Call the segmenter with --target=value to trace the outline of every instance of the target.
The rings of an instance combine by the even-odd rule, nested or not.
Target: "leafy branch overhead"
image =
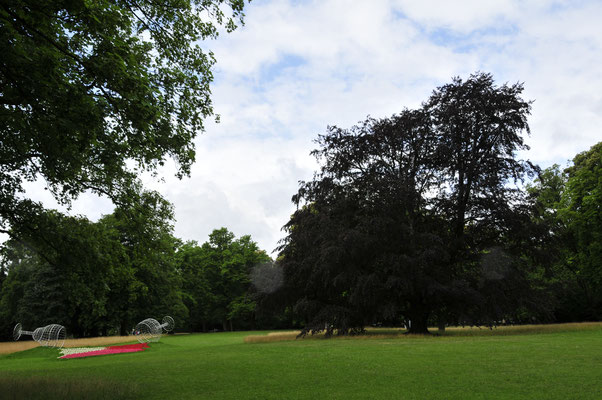
[[[23,189],[23,182],[43,178],[58,201],[67,203],[85,189],[117,199],[134,178],[137,170],[155,171],[170,156],[179,165],[178,176],[187,175],[195,158],[194,139],[203,129],[203,120],[213,114],[210,86],[215,59],[213,54],[201,48],[202,40],[217,38],[221,26],[229,32],[242,22],[244,2],[240,0],[159,1],[154,0],[78,1],[21,0],[0,3],[0,120],[0,224],[10,218],[12,208]]]

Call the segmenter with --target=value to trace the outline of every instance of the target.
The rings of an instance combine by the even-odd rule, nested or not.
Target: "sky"
[[[159,179],[144,177],[145,186],[163,194],[175,207],[175,236],[204,243],[213,229],[226,227],[237,236],[248,234],[270,254],[285,234],[281,229],[295,209],[291,201],[300,180],[309,180],[318,166],[309,153],[315,146],[314,139],[330,125],[348,128],[369,116],[380,118],[421,105],[436,87],[450,82],[455,75],[465,79],[475,71],[491,72],[497,84],[524,82],[523,99],[534,100],[530,119],[531,135],[526,141],[532,149],[520,155],[544,167],[557,163],[563,166],[579,152],[587,150],[602,139],[602,31],[598,24],[602,15],[602,1],[483,0],[366,0],[253,0],[246,9],[245,25],[231,34],[223,34],[215,41],[202,43],[203,48],[213,50],[217,60],[212,91],[215,112],[221,116],[221,123],[206,121],[206,132],[196,138],[197,159],[188,178],[176,179],[174,163],[169,163],[159,171]],[[85,193],[66,211],[71,215],[84,215],[94,221],[114,208],[109,200]],[[51,208],[60,208],[40,182],[28,185],[27,195]]]

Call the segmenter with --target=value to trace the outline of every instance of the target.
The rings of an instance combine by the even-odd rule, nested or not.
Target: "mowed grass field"
[[[65,360],[58,360],[58,350],[40,347],[0,356],[0,398],[54,399],[59,398],[113,399],[118,398],[147,399],[436,399],[602,399],[602,323],[576,324],[488,329],[449,329],[444,336],[418,337],[400,335],[399,331],[382,329],[370,331],[368,335],[358,338],[313,338],[294,340],[294,333],[281,332],[271,335],[272,339],[257,340],[257,336],[267,336],[269,332],[240,332],[181,335],[164,337],[145,352]]]

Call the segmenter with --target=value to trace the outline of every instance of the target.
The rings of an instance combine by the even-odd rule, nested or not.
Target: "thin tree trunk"
[[[440,317],[438,321],[438,332],[440,333],[444,333],[446,328],[446,324],[445,319]]]

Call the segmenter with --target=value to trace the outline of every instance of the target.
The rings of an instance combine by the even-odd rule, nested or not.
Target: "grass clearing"
[[[269,342],[244,342],[247,335],[274,338],[289,337],[297,332],[236,332],[167,336],[144,352],[67,360],[58,360],[58,350],[39,347],[18,353],[0,356],[0,393],[7,393],[7,385],[30,379],[40,379],[47,383],[46,392],[57,390],[51,382],[101,382],[114,386],[116,392],[112,398],[179,399],[304,399],[317,396],[329,399],[555,399],[602,399],[602,323],[514,328],[506,331],[468,328],[455,333],[449,328],[445,336],[415,337],[399,334],[398,330],[375,329],[359,339],[351,338],[284,340]]]

